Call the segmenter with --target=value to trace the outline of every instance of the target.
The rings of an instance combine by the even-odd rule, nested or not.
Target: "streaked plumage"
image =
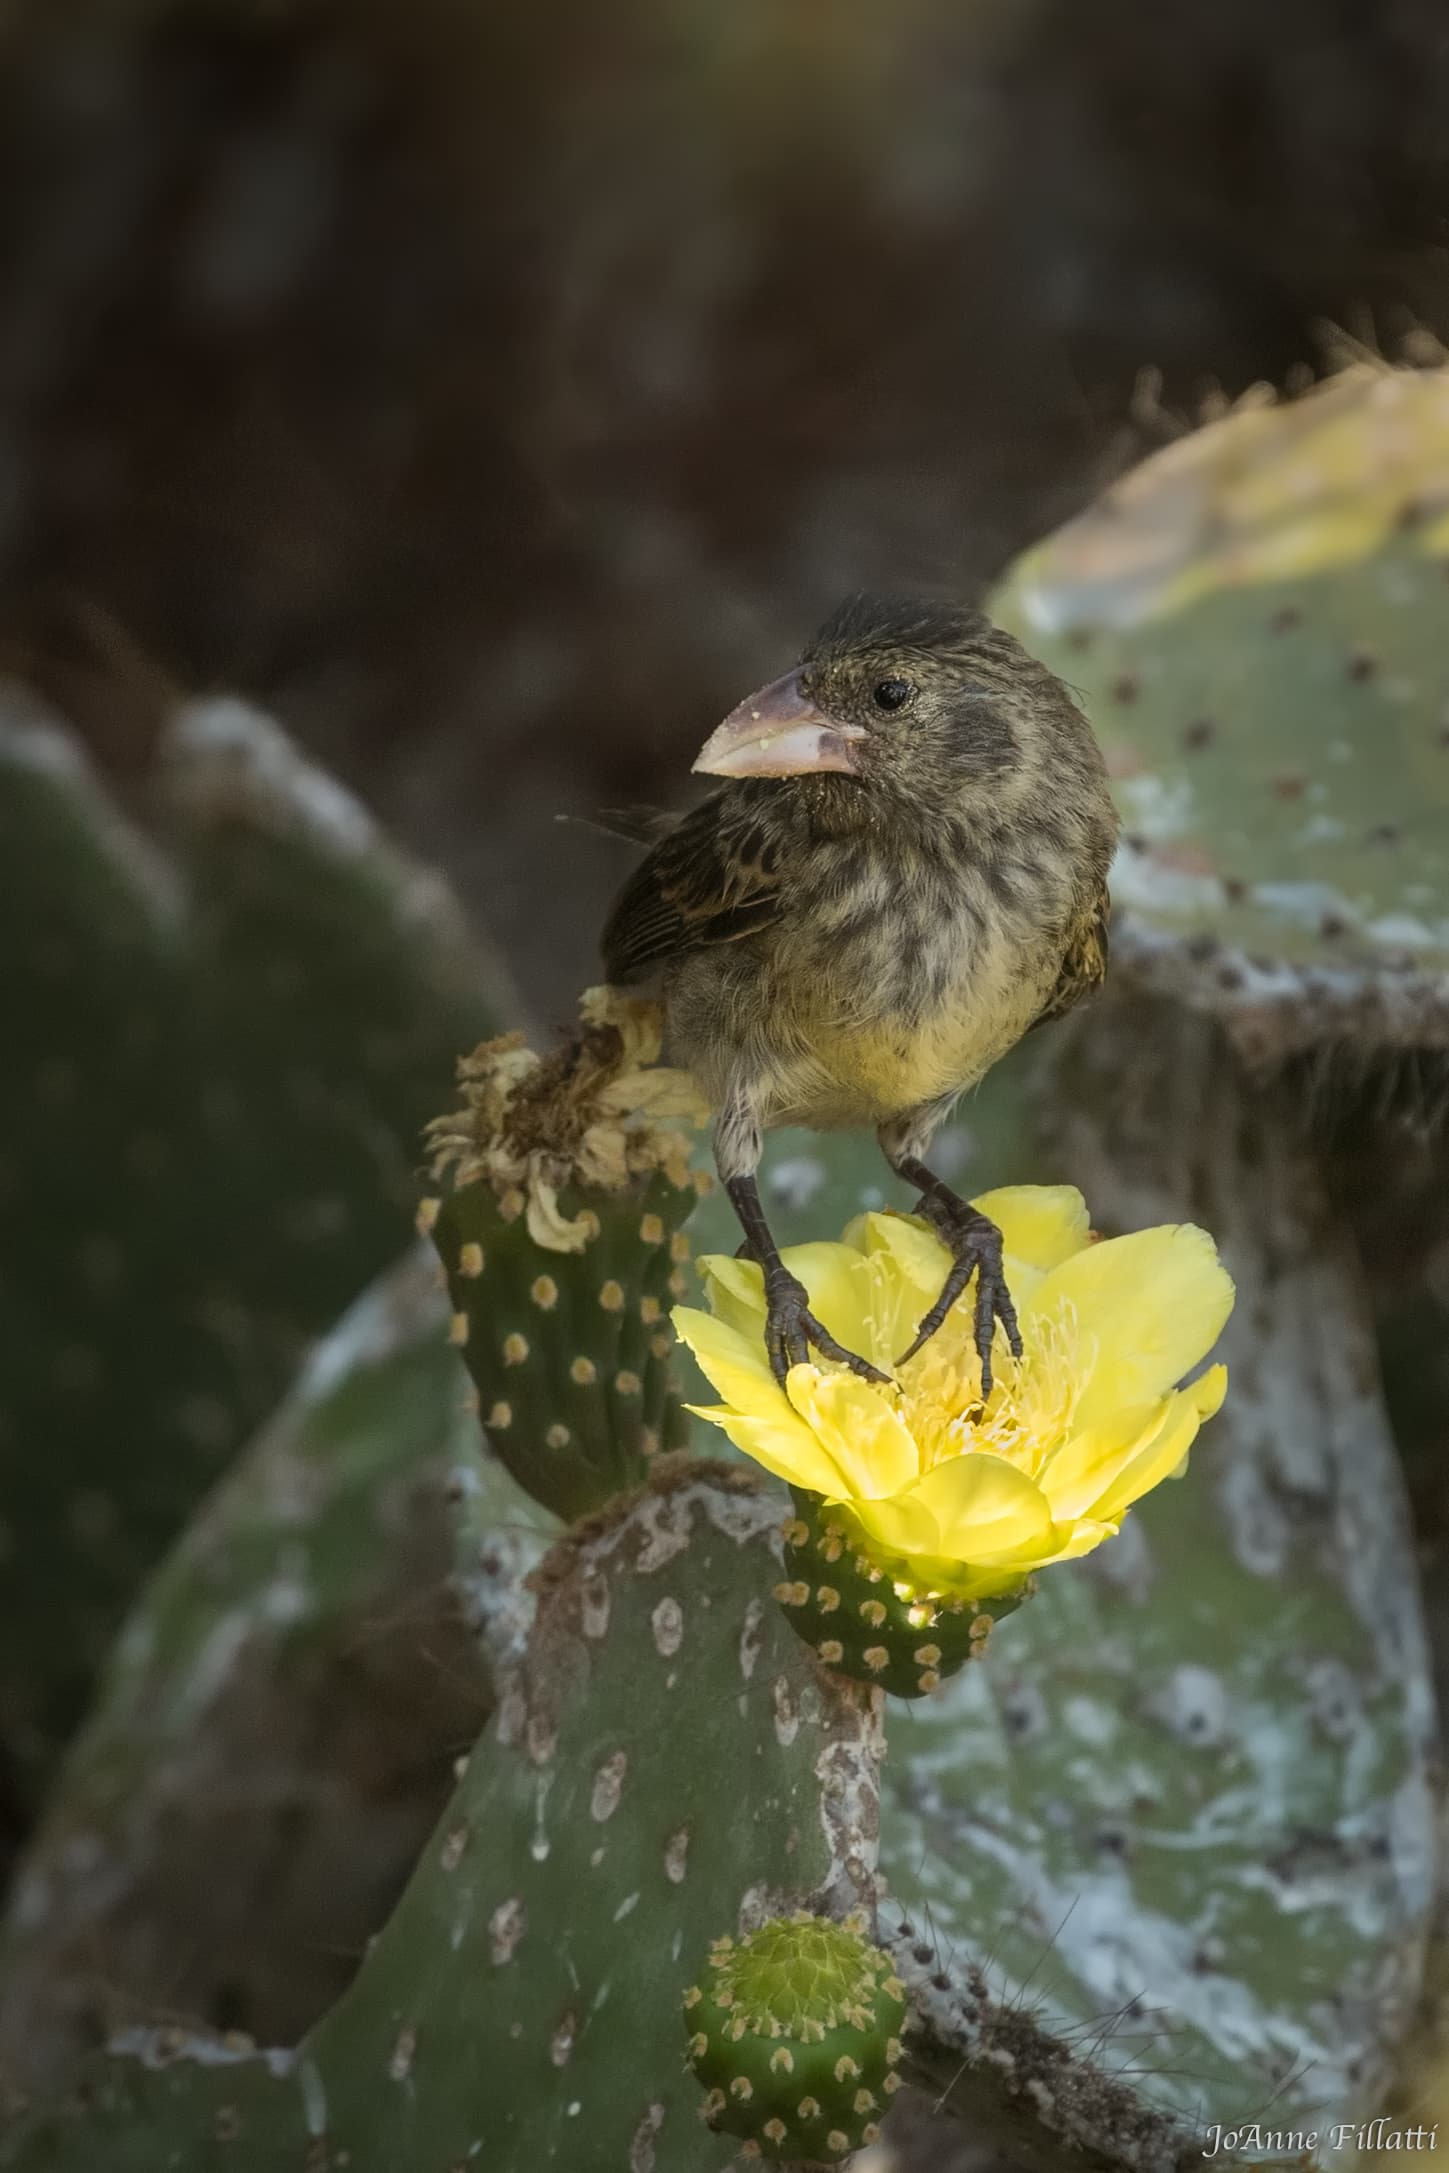
[[[1101,754],[1087,722],[1065,686],[977,611],[913,600],[856,596],[831,617],[807,650],[799,669],[732,713],[699,760],[731,779],[660,838],[624,887],[603,933],[604,965],[612,982],[657,984],[666,1005],[671,1055],[692,1070],[717,1111],[716,1156],[758,1253],[762,1218],[738,1193],[758,1165],[761,1131],[777,1124],[876,1127],[888,1159],[913,1181],[933,1133],[953,1101],[1035,1024],[1064,1012],[1103,977],[1107,951],[1107,874],[1117,829]],[[971,1213],[933,1178],[921,1209],[966,1242]]]

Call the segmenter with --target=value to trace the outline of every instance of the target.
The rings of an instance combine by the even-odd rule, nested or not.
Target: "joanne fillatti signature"
[[[1341,2150],[1351,2145],[1360,2152],[1434,2150],[1437,2142],[1437,2126],[1397,2126],[1383,2116],[1370,2122],[1338,2124],[1322,2130],[1272,2130],[1256,2123],[1233,2129],[1217,2124],[1207,2130],[1208,2142],[1201,2155],[1210,2160],[1225,2154],[1252,2153],[1256,2155],[1293,2157],[1316,2152],[1322,2149]]]

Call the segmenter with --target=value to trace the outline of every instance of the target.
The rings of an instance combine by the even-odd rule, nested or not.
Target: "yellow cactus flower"
[[[722,1401],[697,1410],[771,1473],[846,1510],[874,1554],[926,1588],[970,1599],[1015,1591],[1031,1571],[1085,1554],[1116,1533],[1129,1506],[1180,1468],[1201,1423],[1221,1406],[1227,1378],[1220,1364],[1184,1388],[1176,1386],[1211,1350],[1233,1306],[1233,1286],[1207,1233],[1190,1225],[1163,1226],[1104,1241],[1093,1238],[1081,1194],[1063,1186],[994,1190],[973,1203],[1003,1231],[1006,1276],[1017,1308],[1025,1352],[1016,1361],[998,1327],[992,1392],[983,1406],[973,1332],[973,1290],[888,1387],[869,1382],[837,1365],[797,1364],[781,1389],[765,1356],[762,1275],[756,1264],[716,1255],[699,1261],[712,1311],[676,1307],[672,1320]],[[807,1243],[784,1254],[821,1320],[842,1343],[889,1371],[941,1286],[949,1258],[925,1224],[890,1212],[859,1216],[838,1243]]]

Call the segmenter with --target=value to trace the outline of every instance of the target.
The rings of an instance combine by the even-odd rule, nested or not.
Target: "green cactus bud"
[[[1030,1580],[1019,1580],[1017,1591],[988,1599],[969,1599],[925,1588],[905,1573],[904,1565],[878,1558],[862,1529],[846,1509],[793,1489],[796,1514],[784,1527],[784,1577],[773,1590],[793,1627],[824,1663],[836,1671],[906,1698],[927,1696],[965,1664],[983,1654],[994,1622],[1015,1610],[1032,1589]]]
[[[459,1066],[466,1106],[430,1126],[434,1175],[447,1189],[442,1199],[426,1201],[420,1219],[443,1260],[454,1309],[452,1334],[477,1388],[480,1417],[494,1452],[535,1499],[565,1518],[577,1518],[644,1481],[654,1456],[685,1443],[681,1406],[670,1365],[669,1307],[680,1294],[690,1247],[681,1227],[709,1180],[689,1169],[690,1135],[680,1120],[703,1121],[704,1107],[686,1074],[658,1066],[660,1024],[656,1007],[599,989],[583,996],[581,1026],[557,1053],[542,1059],[516,1033],[484,1044]]]
[[[742,1941],[725,1936],[714,1942],[703,1981],[684,1993],[689,2063],[707,2093],[700,2114],[709,2127],[744,2138],[743,2156],[834,2164],[877,2137],[881,2118],[897,2086],[906,1995],[888,1956],[866,1939],[864,1919],[854,1915],[841,1923],[805,1913],[770,1920]]]

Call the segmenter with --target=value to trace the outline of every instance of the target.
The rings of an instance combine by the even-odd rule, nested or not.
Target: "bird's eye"
[[[886,711],[897,711],[907,704],[915,691],[910,682],[900,678],[888,678],[878,683],[873,690],[873,699],[877,707]]]

